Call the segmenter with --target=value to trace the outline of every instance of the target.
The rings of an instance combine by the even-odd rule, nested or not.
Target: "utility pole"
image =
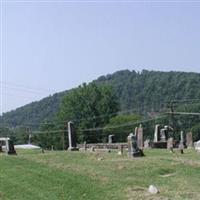
[[[174,129],[174,133],[178,132],[177,131],[177,126],[174,111],[175,113],[175,109],[177,106],[177,101],[170,101],[166,102],[167,105],[166,106],[169,110],[170,108],[170,112],[169,125]]]
[[[66,121],[64,124],[64,130],[66,131],[63,131],[63,137],[62,135],[63,139],[63,152],[65,149],[65,144],[66,146],[65,140],[65,136],[67,132],[68,128],[68,125]]]
[[[27,127],[28,139],[28,144],[31,144],[31,137],[32,139],[31,131],[29,127]]]

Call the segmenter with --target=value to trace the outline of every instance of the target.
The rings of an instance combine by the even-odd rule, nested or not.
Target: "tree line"
[[[160,72],[146,71],[138,72],[125,70],[109,75],[101,77],[91,83],[82,85],[74,89],[48,97],[38,102],[35,102],[11,112],[4,114],[1,120],[0,136],[8,135],[12,137],[16,143],[25,143],[29,140],[29,135],[32,134],[32,142],[49,149],[53,146],[57,149],[67,148],[67,141],[66,122],[70,120],[74,122],[78,136],[79,142],[87,141],[88,142],[98,142],[107,141],[108,134],[114,134],[117,141],[125,141],[128,134],[134,131],[134,127],[139,126],[140,121],[148,120],[143,123],[145,138],[152,139],[155,124],[157,123],[165,125],[170,124],[176,127],[176,133],[175,137],[178,139],[180,130],[187,131],[192,130],[194,133],[194,140],[200,139],[200,134],[199,116],[180,115],[176,115],[171,118],[171,115],[165,115],[161,118],[156,118],[157,115],[171,110],[166,106],[168,102],[172,102],[177,99],[175,110],[185,112],[199,112],[200,104],[200,90],[199,86],[200,82],[200,75],[197,73],[173,72]],[[155,120],[149,120],[155,116]],[[35,129],[40,132],[34,133]]]

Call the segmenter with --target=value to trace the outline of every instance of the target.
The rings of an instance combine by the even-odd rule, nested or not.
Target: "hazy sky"
[[[127,69],[139,71],[143,69],[168,71],[172,70],[181,71],[189,71],[200,72],[200,2],[189,2],[178,1],[175,3],[170,2],[156,1],[148,3],[136,1],[116,2],[118,1],[97,1],[93,2],[85,1],[64,1],[60,2],[28,1],[8,1],[3,1],[2,12],[2,37],[1,46],[3,50],[1,56],[3,74],[1,74],[2,79],[0,83],[3,89],[2,96],[3,94],[3,112],[13,109],[54,93],[54,91],[61,91],[75,87],[82,83],[91,81],[99,76],[114,72],[118,70]]]

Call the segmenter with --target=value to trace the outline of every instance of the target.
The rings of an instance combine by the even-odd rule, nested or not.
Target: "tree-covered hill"
[[[96,80],[92,81],[97,84],[107,84],[112,86],[115,95],[117,99],[120,104],[120,108],[123,112],[125,110],[129,110],[132,112],[145,115],[148,112],[158,112],[162,110],[164,105],[163,104],[164,102],[173,100],[196,99],[200,99],[200,73],[172,72],[164,72],[150,71],[144,70],[140,72],[126,70],[122,70],[110,75],[102,76]],[[45,121],[53,120],[59,110],[60,104],[63,98],[69,91],[65,91],[45,98],[39,101],[28,104],[10,112],[4,113],[2,117],[0,118],[0,122],[5,124],[7,126],[30,125],[33,127],[37,128],[39,124]]]
[[[103,84],[107,83],[108,84],[112,85],[114,92],[119,99],[121,106],[121,110],[131,109],[138,113],[144,113],[152,111],[159,111],[163,107],[163,103],[167,101],[176,100],[191,99],[195,99],[200,98],[200,73],[172,72],[160,72],[143,70],[140,74],[134,71],[125,70],[117,72],[111,75],[103,76],[99,78],[95,82]]]
[[[45,121],[53,120],[56,114],[59,109],[60,103],[62,99],[67,93],[67,91],[64,92],[58,93],[57,93],[51,96],[45,98],[39,101],[33,102],[31,103],[11,111],[3,114],[3,115],[0,119],[1,125],[10,127],[25,126],[34,128],[38,128],[41,123]]]

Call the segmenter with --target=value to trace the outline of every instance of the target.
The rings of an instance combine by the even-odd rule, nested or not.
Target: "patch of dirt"
[[[148,192],[148,188],[146,188],[135,186],[136,187],[131,187],[127,188],[125,192],[127,193],[127,196],[128,200],[137,200],[135,199],[144,200],[169,200],[168,198],[164,197],[163,197],[159,194],[152,194]]]
[[[175,173],[170,173],[172,174],[167,174],[161,175],[159,176],[164,178],[167,177],[175,176]]]
[[[126,168],[124,165],[118,165],[117,169],[120,170],[122,170]]]
[[[3,196],[4,198],[4,195],[1,191],[0,193],[0,200]]]
[[[184,159],[180,159],[176,158],[178,159],[173,159],[173,161],[186,165],[187,165],[199,168],[200,166],[200,162],[198,161],[188,160]],[[174,162],[173,165],[176,165]]]

